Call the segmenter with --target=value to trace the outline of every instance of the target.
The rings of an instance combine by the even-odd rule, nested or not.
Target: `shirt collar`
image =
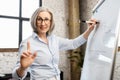
[[[37,33],[33,32],[32,36],[34,40],[35,38],[36,40],[36,38],[43,42],[41,38],[39,37]],[[51,35],[48,35],[47,38],[49,39]]]
[[[37,33],[33,32],[32,37],[34,38],[38,38],[38,37]]]

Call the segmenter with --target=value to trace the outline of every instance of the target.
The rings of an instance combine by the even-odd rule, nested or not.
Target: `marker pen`
[[[91,23],[92,24],[94,22],[88,21],[81,20],[83,21],[80,22],[87,23]],[[99,22],[96,22],[97,25]]]

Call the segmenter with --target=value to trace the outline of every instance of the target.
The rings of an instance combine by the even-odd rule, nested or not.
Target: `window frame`
[[[15,19],[17,19],[19,22],[19,26],[18,24],[19,29],[19,33],[17,34],[19,34],[18,38],[19,42],[18,40],[19,45],[18,43],[18,48],[0,48],[0,52],[17,52],[20,44],[22,40],[22,29],[23,25],[22,27],[23,21],[29,21],[31,19],[24,17],[22,17],[22,0],[19,0],[19,13],[18,17],[5,15],[0,15],[0,18]],[[42,0],[39,0],[39,4],[38,7],[42,6]]]

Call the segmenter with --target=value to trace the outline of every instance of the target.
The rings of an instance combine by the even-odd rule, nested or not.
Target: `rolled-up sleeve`
[[[15,67],[12,74],[13,80],[24,80],[25,76],[26,78],[27,72],[26,70],[25,73],[23,77],[19,77],[16,71],[18,68],[19,67]]]

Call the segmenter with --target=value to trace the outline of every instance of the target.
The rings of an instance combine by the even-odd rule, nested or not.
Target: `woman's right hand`
[[[37,53],[36,52],[32,54],[30,51],[30,42],[28,40],[27,45],[27,50],[23,52],[20,58],[20,66],[16,71],[19,76],[19,77],[23,77],[25,73],[25,70],[32,64],[35,59],[35,58],[37,55]]]
[[[30,42],[28,40],[27,45],[27,50],[23,52],[20,58],[20,65],[21,69],[26,69],[32,64],[35,59],[35,58],[37,55],[37,53],[35,51],[33,54],[29,51],[31,51],[30,46]]]

